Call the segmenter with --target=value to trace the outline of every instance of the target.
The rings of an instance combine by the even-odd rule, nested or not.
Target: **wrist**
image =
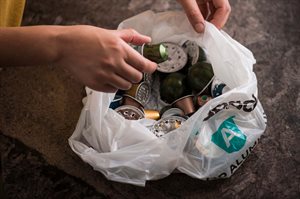
[[[50,47],[48,52],[49,56],[49,60],[51,65],[57,65],[58,62],[64,57],[64,53],[65,39],[68,29],[66,26],[54,26],[56,27],[52,27],[48,34],[51,48]]]

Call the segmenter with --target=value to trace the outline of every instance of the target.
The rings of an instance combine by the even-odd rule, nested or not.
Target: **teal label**
[[[246,135],[242,133],[242,132],[238,127],[233,120],[234,116],[232,116],[225,120],[219,127],[217,131],[213,134],[211,139],[213,143],[220,147],[221,148],[228,153],[232,153],[233,152],[238,151],[245,145],[246,141]]]

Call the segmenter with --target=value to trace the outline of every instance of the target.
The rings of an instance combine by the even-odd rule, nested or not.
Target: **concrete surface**
[[[74,129],[82,107],[83,86],[75,81],[60,69],[47,66],[2,69],[0,73],[0,138],[2,174],[5,189],[9,198],[219,198],[300,198],[300,179],[299,164],[300,160],[299,129],[300,94],[299,90],[300,40],[300,25],[299,21],[300,5],[299,0],[278,0],[274,1],[260,0],[231,0],[232,13],[224,30],[235,39],[247,47],[254,53],[257,63],[254,67],[258,80],[259,98],[263,105],[268,118],[268,127],[259,144],[237,172],[229,180],[206,182],[191,178],[183,174],[174,174],[161,180],[148,182],[145,188],[108,181],[100,173],[93,171],[91,167],[83,162],[70,150],[67,141]],[[134,0],[98,0],[72,1],[66,0],[56,1],[28,0],[24,16],[23,25],[47,24],[90,24],[113,29],[124,19],[148,9],[158,11],[180,9],[176,2],[171,0],[148,0],[144,1]]]

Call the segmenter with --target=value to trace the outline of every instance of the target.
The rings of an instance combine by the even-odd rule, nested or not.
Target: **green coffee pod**
[[[188,84],[193,91],[199,94],[201,91],[205,90],[211,82],[214,76],[213,70],[211,64],[206,62],[199,62],[189,68],[187,77],[188,81]]]
[[[144,44],[140,46],[131,45],[133,48],[143,56],[148,59],[152,61],[157,63],[158,64],[167,60],[168,58],[168,52],[166,47],[162,44]]]
[[[154,62],[159,63],[166,61],[168,58],[168,53],[166,47],[162,44],[152,44],[154,45],[145,44],[143,49],[143,53],[142,55],[146,58]]]
[[[180,73],[175,73],[177,72],[173,73],[172,73],[165,77],[161,83],[160,88],[160,95],[162,100],[168,103],[171,103],[183,96],[186,93],[187,89],[185,84],[185,78],[186,76]]]

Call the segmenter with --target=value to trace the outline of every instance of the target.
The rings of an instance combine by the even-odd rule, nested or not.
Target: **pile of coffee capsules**
[[[222,82],[214,77],[212,65],[207,61],[205,51],[195,42],[187,40],[182,46],[174,43],[166,42],[152,45],[146,44],[139,46],[133,46],[138,52],[151,61],[158,63],[157,71],[153,74],[145,74],[141,82],[132,86],[129,90],[123,91],[119,90],[116,94],[114,100],[109,106],[123,116],[127,120],[137,120],[145,118],[149,119],[158,120],[150,129],[158,138],[179,127],[196,111],[211,99],[220,95],[230,89]],[[164,106],[159,109],[146,109],[152,95],[154,78],[159,81],[159,92],[158,99]]]

